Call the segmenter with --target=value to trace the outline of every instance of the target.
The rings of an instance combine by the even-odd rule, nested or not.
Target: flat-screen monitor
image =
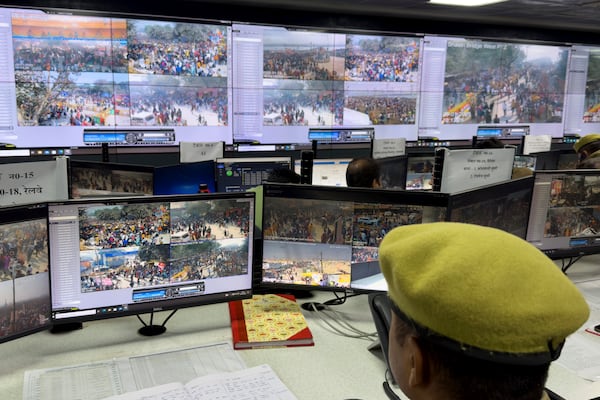
[[[346,178],[346,171],[351,159],[349,158],[343,158],[341,159],[317,159],[313,160],[312,171],[312,185],[347,187]]]
[[[155,167],[154,172],[154,195],[160,195],[182,194],[211,193],[216,192],[215,171],[215,161],[204,161],[200,162],[188,163],[166,166]]]
[[[523,239],[527,238],[526,234],[534,182],[534,178],[530,176],[519,179],[511,180],[452,194],[450,200],[448,215],[448,221],[467,223],[497,228],[513,234]]]
[[[216,188],[218,192],[234,192],[243,191],[259,185],[268,178],[269,174],[275,169],[279,169],[283,168],[292,169],[292,162],[291,157],[286,156],[284,157],[260,157],[238,158],[216,158],[215,169]]]
[[[81,15],[40,10],[0,8],[4,56],[1,66],[0,83],[10,89],[4,100],[1,128],[12,143],[20,147],[59,146],[78,147],[109,143],[116,146],[175,146],[181,141],[195,141],[200,136],[212,141],[232,141],[232,103],[231,26],[224,23],[205,23],[150,19],[136,17]]]
[[[565,96],[566,81],[568,77],[569,46],[495,41],[485,39],[425,36],[422,53],[424,66],[421,81],[419,104],[419,136],[434,136],[442,140],[468,138],[478,135],[505,135],[506,128],[511,127],[510,136],[543,134],[561,138],[564,132]],[[441,123],[436,124],[435,118],[441,114]],[[442,99],[435,94],[442,92]]]
[[[381,158],[376,160],[380,168],[380,183],[382,188],[387,189],[398,189],[403,190],[406,188],[407,174],[407,158],[406,154],[401,156],[397,156]]]
[[[77,199],[81,198],[127,196],[142,195],[153,195],[154,167],[143,165],[98,162],[74,160],[69,160],[69,186],[70,198]]]
[[[578,154],[572,150],[567,150],[569,151],[564,151],[560,153],[558,158],[557,169],[562,170],[572,169],[576,169],[578,164],[579,160]]]
[[[536,171],[534,176],[535,180],[529,221],[527,231],[527,240],[545,253],[550,257],[555,259],[573,257],[600,252],[600,170],[581,170],[572,170]]]
[[[513,164],[513,168],[526,168],[534,172],[536,168],[537,158],[535,154],[529,155],[522,155],[518,154],[514,156]]]
[[[408,155],[407,162],[407,168],[405,190],[432,190],[433,178],[433,169],[435,161],[435,154],[429,155]]]
[[[363,290],[367,291],[388,290],[378,263],[378,247],[384,235],[396,226],[445,220],[449,195],[444,193],[335,187],[295,184],[279,184],[265,183],[263,187],[264,192],[263,209],[263,261],[259,287],[276,290],[295,289],[343,291],[348,290]]]
[[[530,154],[536,157],[536,163],[535,170],[561,170],[574,169],[577,167],[578,157],[576,152],[572,149],[555,149],[547,151],[537,152]]]
[[[189,195],[77,200],[48,203],[52,306],[52,321],[56,325],[136,314],[150,313],[154,310],[171,310],[250,297],[252,286],[253,234],[255,193],[242,192]]]
[[[30,205],[0,208],[0,342],[6,341],[27,335],[50,327],[50,283],[48,257],[48,243],[47,208],[45,204],[34,204]]]

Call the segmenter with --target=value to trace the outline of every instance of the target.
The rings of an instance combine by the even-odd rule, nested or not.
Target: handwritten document
[[[34,162],[12,163],[0,165],[0,206],[6,206],[30,203],[35,203],[58,200],[67,200],[68,194],[67,158],[63,157],[59,157],[54,160]]]
[[[223,149],[224,145],[223,142],[180,142],[180,163],[189,163],[214,160],[223,157]]]
[[[452,150],[441,148],[435,152],[445,152],[441,180],[441,192],[450,193],[455,193],[461,191],[468,190],[505,181],[511,178],[515,149],[511,148],[473,149],[462,149]]]
[[[200,376],[243,370],[247,367],[238,353],[234,351],[231,343],[218,343],[205,346],[154,354],[109,360],[72,366],[26,371],[24,378],[23,400],[38,400],[49,399],[74,400],[78,399],[97,400],[112,396],[154,387],[167,383],[178,382],[187,382]]]
[[[229,400],[296,400],[296,398],[287,388],[271,368],[264,364],[259,366],[242,370],[227,373],[206,375],[192,380],[186,384],[176,383],[166,384],[151,388],[109,397],[104,400]]]

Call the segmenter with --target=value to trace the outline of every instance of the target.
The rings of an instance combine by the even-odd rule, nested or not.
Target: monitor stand
[[[161,334],[165,332],[167,328],[163,325],[146,325],[138,329],[138,333],[144,336],[156,336]]]
[[[164,333],[167,329],[165,325],[170,318],[176,313],[177,309],[176,309],[171,312],[163,322],[163,323],[159,325],[153,324],[154,312],[150,312],[150,320],[149,324],[143,321],[138,313],[136,316],[144,326],[138,329],[138,333],[144,336],[156,336]]]
[[[80,322],[73,322],[69,323],[61,324],[56,324],[51,327],[50,332],[54,334],[59,333],[63,333],[81,329],[83,328],[83,324]]]

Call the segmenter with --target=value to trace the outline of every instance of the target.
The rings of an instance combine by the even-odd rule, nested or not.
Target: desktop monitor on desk
[[[286,156],[284,157],[261,157],[239,158],[216,158],[215,169],[216,188],[218,192],[234,192],[245,191],[251,188],[259,185],[268,178],[269,174],[274,170],[283,168],[292,169],[292,161],[291,157]]]
[[[101,197],[129,196],[140,195],[152,195],[153,191],[154,167],[142,165],[111,163],[86,161],[75,160],[69,159],[69,185],[70,197],[76,199],[82,198]]]
[[[402,155],[400,156],[395,156],[376,159],[376,161],[380,169],[380,180],[381,188],[386,189],[396,189],[402,190],[406,189],[407,175],[407,162],[408,160],[406,155]]]
[[[49,203],[48,212],[52,305],[52,321],[55,326],[80,323],[89,320],[151,313],[155,310],[171,310],[250,297],[252,287],[253,235],[255,193],[241,192],[212,194],[96,199]],[[139,333],[147,334],[163,333],[151,325],[150,329]]]
[[[514,168],[525,168],[531,171],[535,171],[536,168],[537,158],[535,155],[526,155],[518,154],[514,156],[513,165],[513,176],[514,174]]]
[[[165,166],[155,167],[154,174],[154,195],[160,195],[186,194],[207,193],[212,193],[216,191],[215,172],[215,161],[203,161],[201,162],[187,163]]]
[[[577,165],[578,159],[577,153],[572,149],[555,149],[546,151],[531,153],[531,155],[536,157],[536,161],[535,170],[560,170],[575,169]]]
[[[409,154],[407,157],[407,163],[406,182],[405,186],[406,190],[432,190],[433,176],[433,171],[435,160],[435,154],[427,155],[419,155],[417,154],[413,155]]]
[[[467,223],[491,227],[504,230],[525,240],[534,184],[534,178],[530,176],[451,194],[450,199],[448,217],[448,221]]]
[[[327,290],[334,291],[361,290],[367,291],[388,290],[378,264],[378,245],[385,234],[395,226],[446,220],[448,195],[437,192],[417,192],[303,185],[265,183],[263,205],[263,260],[260,286],[265,289],[282,290]]]
[[[315,185],[330,186],[345,187],[347,186],[346,179],[346,171],[351,159],[349,158],[344,158],[340,159],[314,159],[312,165],[312,184]]]
[[[568,258],[591,254],[600,253],[600,170],[591,170],[577,169],[572,170],[536,171],[529,221],[527,231],[527,240],[553,259]]]
[[[50,282],[48,260],[48,245],[47,208],[45,204],[34,204],[30,205],[0,208],[0,342],[6,341],[27,335],[50,327]]]

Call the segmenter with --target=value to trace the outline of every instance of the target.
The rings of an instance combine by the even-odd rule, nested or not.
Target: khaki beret
[[[542,356],[524,364],[545,363],[557,358],[565,338],[584,324],[589,315],[589,307],[579,290],[549,258],[528,242],[504,231],[493,228],[461,223],[440,222],[396,227],[385,236],[379,248],[379,261],[388,286],[388,293],[396,309],[411,321],[437,336],[450,340],[461,350],[467,346],[487,355],[483,358],[499,361],[502,356]]]
[[[589,134],[584,136],[580,139],[573,145],[573,149],[577,152],[584,146],[593,142],[598,141],[600,140],[600,134]]]

